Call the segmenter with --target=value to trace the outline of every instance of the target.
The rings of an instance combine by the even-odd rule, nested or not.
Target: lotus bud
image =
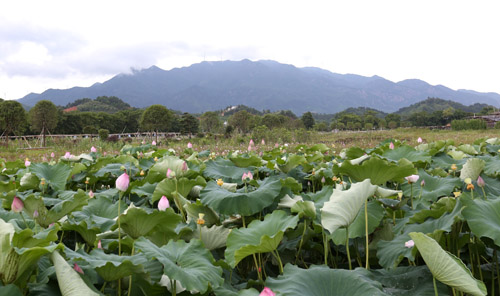
[[[224,183],[222,179],[218,179],[217,181],[217,185],[222,186]]]
[[[123,192],[124,192],[128,189],[129,183],[130,182],[129,177],[126,172],[117,178],[116,183],[116,185],[115,183],[117,189]]]
[[[408,182],[409,184],[416,183],[419,178],[419,175],[413,175],[409,176],[405,177],[405,178]]]
[[[55,153],[53,151],[50,156],[52,157],[50,158],[54,158],[55,157]]]
[[[395,147],[394,148],[394,144],[392,141],[389,145],[389,149],[393,150]]]
[[[30,166],[31,163],[27,157],[25,161],[25,165],[26,167]]]
[[[35,219],[39,217],[39,212],[36,210],[34,210],[33,214],[33,218],[35,218]]]
[[[275,148],[278,148],[279,146],[279,144],[277,143],[275,143]]]
[[[326,181],[324,175],[321,180],[321,182],[323,185]]]
[[[242,181],[246,181],[247,177],[247,173],[244,173],[242,176]]]
[[[94,153],[98,152],[97,151],[97,150],[93,145],[91,148],[91,152]]]
[[[253,180],[253,174],[249,171],[247,174],[247,178],[250,180]]]
[[[264,288],[260,294],[258,295],[261,296],[273,296],[277,295],[270,289],[271,288],[265,287]]]
[[[199,225],[203,225],[205,224],[205,220],[203,219],[205,214],[203,213],[199,213],[198,216],[199,216],[196,222]]]
[[[66,152],[64,156],[67,160],[68,159],[71,157],[71,153],[70,152]]]
[[[425,180],[422,180],[421,183],[421,187],[424,187],[425,185]]]
[[[165,211],[168,207],[169,209],[170,205],[168,199],[167,200],[166,196],[162,196],[158,204],[158,210],[161,211]]]
[[[252,138],[249,143],[249,146],[254,146],[254,142]]]
[[[190,141],[187,145],[187,147],[188,149],[192,149],[193,146],[191,142]]]
[[[11,208],[13,212],[18,213],[22,212],[24,205],[22,201],[19,197],[15,196],[12,203]]]
[[[188,167],[187,162],[184,161],[182,167],[182,171],[184,172],[188,170]]]
[[[417,141],[418,143],[422,143],[423,141],[421,137],[418,137]]]
[[[97,246],[98,249],[102,249],[102,245],[101,240],[99,240]]]
[[[483,187],[485,186],[485,182],[483,178],[480,176],[479,176],[477,180],[477,184],[479,187]]]
[[[414,241],[412,240],[408,240],[410,241],[405,242],[405,246],[406,248],[410,248],[414,247]]]
[[[76,262],[74,265],[74,270],[81,274],[84,274],[83,270],[79,266]]]
[[[261,141],[261,145],[265,145],[265,140],[263,138]]]
[[[156,141],[153,140],[151,144],[154,146],[156,146]]]

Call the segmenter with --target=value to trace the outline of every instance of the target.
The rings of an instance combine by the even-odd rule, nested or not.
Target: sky
[[[484,92],[500,92],[500,1],[425,0],[417,1],[396,0],[304,1],[252,0],[204,1],[134,1],[94,0],[78,1],[25,0],[21,1],[0,1],[0,99],[18,99],[32,92],[40,93],[49,88],[63,89],[75,86],[90,86],[97,82],[103,82],[120,73],[130,73],[132,69],[141,69],[155,65],[166,70],[205,61],[236,60],[272,60],[301,67],[312,66],[343,74],[348,73],[366,76],[378,75],[395,82],[414,78],[421,79],[433,85],[441,84],[454,89],[468,89]]]

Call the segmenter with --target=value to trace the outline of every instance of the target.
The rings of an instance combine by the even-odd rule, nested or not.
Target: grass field
[[[308,144],[323,143],[341,149],[356,146],[363,148],[373,147],[387,139],[393,139],[412,145],[417,145],[417,140],[420,136],[424,142],[431,142],[444,139],[452,140],[457,144],[473,143],[477,139],[499,137],[500,131],[495,129],[459,131],[445,130],[432,130],[421,128],[402,128],[393,130],[363,131],[343,131],[336,133],[312,133],[310,140],[305,143],[289,142],[291,148],[300,144]],[[55,142],[49,138],[47,142],[47,148],[25,149],[28,145],[24,142],[10,142],[8,148],[0,145],[0,157],[10,161],[27,158],[37,162],[50,159],[52,151],[57,159],[68,151],[75,155],[90,152],[90,147],[95,146],[99,152],[109,154],[118,154],[125,142],[119,141],[115,143],[89,139],[75,140],[68,139]],[[193,148],[198,151],[209,150],[218,154],[224,154],[229,151],[238,149],[242,151],[247,149],[250,136],[237,135],[227,139],[220,137],[216,139],[204,138],[163,139],[159,141],[159,148],[171,148],[181,152],[189,142],[193,143]],[[279,140],[275,142],[269,140],[263,146],[260,139],[253,139],[261,150],[271,149],[276,143],[283,144]],[[35,147],[38,143],[32,142],[30,146]],[[134,139],[137,145],[141,139]],[[147,143],[153,139],[145,139]]]

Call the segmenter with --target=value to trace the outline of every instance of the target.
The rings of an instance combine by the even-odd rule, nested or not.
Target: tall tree
[[[173,116],[172,112],[162,105],[151,105],[144,111],[139,121],[139,125],[142,130],[149,131],[154,131],[156,134],[156,142],[158,142],[158,132],[163,131],[167,131],[171,128],[171,124]]]
[[[313,128],[313,127],[315,123],[314,119],[311,113],[312,112],[307,112],[302,115],[301,119],[303,123],[305,128],[309,130],[309,129]]]
[[[27,124],[27,118],[26,113],[23,107],[19,102],[15,101],[4,101],[0,99],[0,128],[3,132],[6,137],[6,144],[8,144],[9,135],[13,133],[18,134],[23,133],[25,129]]]
[[[222,124],[217,113],[213,111],[209,111],[204,113],[203,113],[200,119],[201,127],[204,132],[215,133],[220,131],[222,127]]]
[[[230,116],[230,117],[228,121],[229,125],[230,125],[236,128],[241,132],[243,133],[247,133],[250,129],[251,123],[251,119],[252,115],[248,112],[244,110],[237,112]]]
[[[40,100],[29,112],[29,116],[32,130],[36,132],[42,132],[42,146],[45,147],[46,143],[46,134],[52,130],[56,128],[58,119],[58,109],[51,101],[45,100]]]
[[[195,117],[192,115],[188,113],[184,113],[181,117],[180,122],[181,133],[186,134],[195,134],[198,132],[199,128],[199,120]]]

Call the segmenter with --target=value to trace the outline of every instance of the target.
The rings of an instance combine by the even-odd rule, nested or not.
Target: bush
[[[106,140],[106,141],[111,142],[118,142],[119,138],[119,136],[117,135],[111,135],[113,136],[109,136]]]
[[[267,126],[263,125],[256,127],[253,129],[251,137],[256,141],[261,141],[259,140],[263,139],[266,141],[270,140],[269,139],[269,129]]]
[[[496,122],[494,128],[496,129],[500,129],[500,121],[498,122]]]
[[[303,128],[302,128],[295,130],[295,141],[299,142],[300,143],[309,142],[311,139],[311,132],[310,132]]]
[[[453,130],[476,130],[487,129],[487,125],[486,122],[480,119],[472,119],[468,120],[454,120],[451,122],[451,126]]]
[[[365,126],[365,130],[373,130],[373,124],[371,123],[365,123],[364,128]]]
[[[107,140],[109,136],[109,130],[105,129],[99,129],[98,134],[99,134],[99,138],[102,140]]]

